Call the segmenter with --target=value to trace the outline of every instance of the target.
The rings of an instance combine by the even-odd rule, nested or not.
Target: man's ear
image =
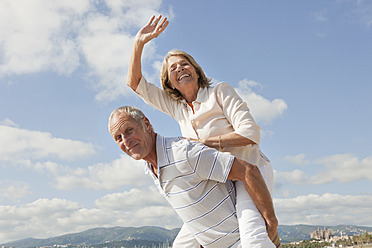
[[[152,126],[150,122],[147,117],[144,117],[143,119],[144,127],[147,132],[151,133],[152,129]]]

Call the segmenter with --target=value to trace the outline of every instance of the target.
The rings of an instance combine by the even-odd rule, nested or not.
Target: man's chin
[[[130,154],[131,157],[136,160],[140,160],[144,157],[139,154]]]

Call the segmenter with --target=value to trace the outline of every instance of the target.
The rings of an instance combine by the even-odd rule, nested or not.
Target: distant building
[[[311,239],[321,240],[326,241],[330,241],[333,237],[333,230],[331,229],[327,229],[327,231],[325,227],[324,226],[324,230],[321,230],[318,226],[318,230],[314,231],[310,233]]]

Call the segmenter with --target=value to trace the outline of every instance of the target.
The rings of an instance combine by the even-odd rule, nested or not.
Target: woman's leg
[[[265,222],[261,214],[254,203],[244,186],[243,182],[237,181],[235,183],[237,196],[237,200],[236,209],[238,218],[240,235],[242,246],[244,248],[275,248],[275,245],[271,241],[268,236]],[[272,194],[273,182],[273,171],[270,163],[259,168],[262,175],[264,179],[271,194]]]
[[[193,234],[187,229],[185,225],[183,225],[173,243],[173,248],[199,248],[201,247],[199,243],[196,240]]]

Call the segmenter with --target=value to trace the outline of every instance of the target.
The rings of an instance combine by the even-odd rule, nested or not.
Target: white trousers
[[[172,248],[200,248],[200,245],[196,240],[189,230],[184,226],[183,225],[177,236],[173,244]],[[242,248],[241,243],[239,240],[237,243],[230,247],[231,248]],[[223,248],[227,248],[225,247],[220,247]]]
[[[200,248],[200,244],[198,242],[195,238],[193,234],[189,231],[185,225],[183,225],[175,239],[173,243],[172,248]]]
[[[261,214],[254,203],[252,199],[246,190],[242,181],[236,181],[235,183],[237,198],[236,208],[239,225],[239,229],[241,241],[242,248],[275,248],[275,246],[269,238],[267,233],[265,221]],[[259,168],[262,176],[266,183],[266,184],[272,196],[272,192],[274,179],[272,165],[269,163]]]

